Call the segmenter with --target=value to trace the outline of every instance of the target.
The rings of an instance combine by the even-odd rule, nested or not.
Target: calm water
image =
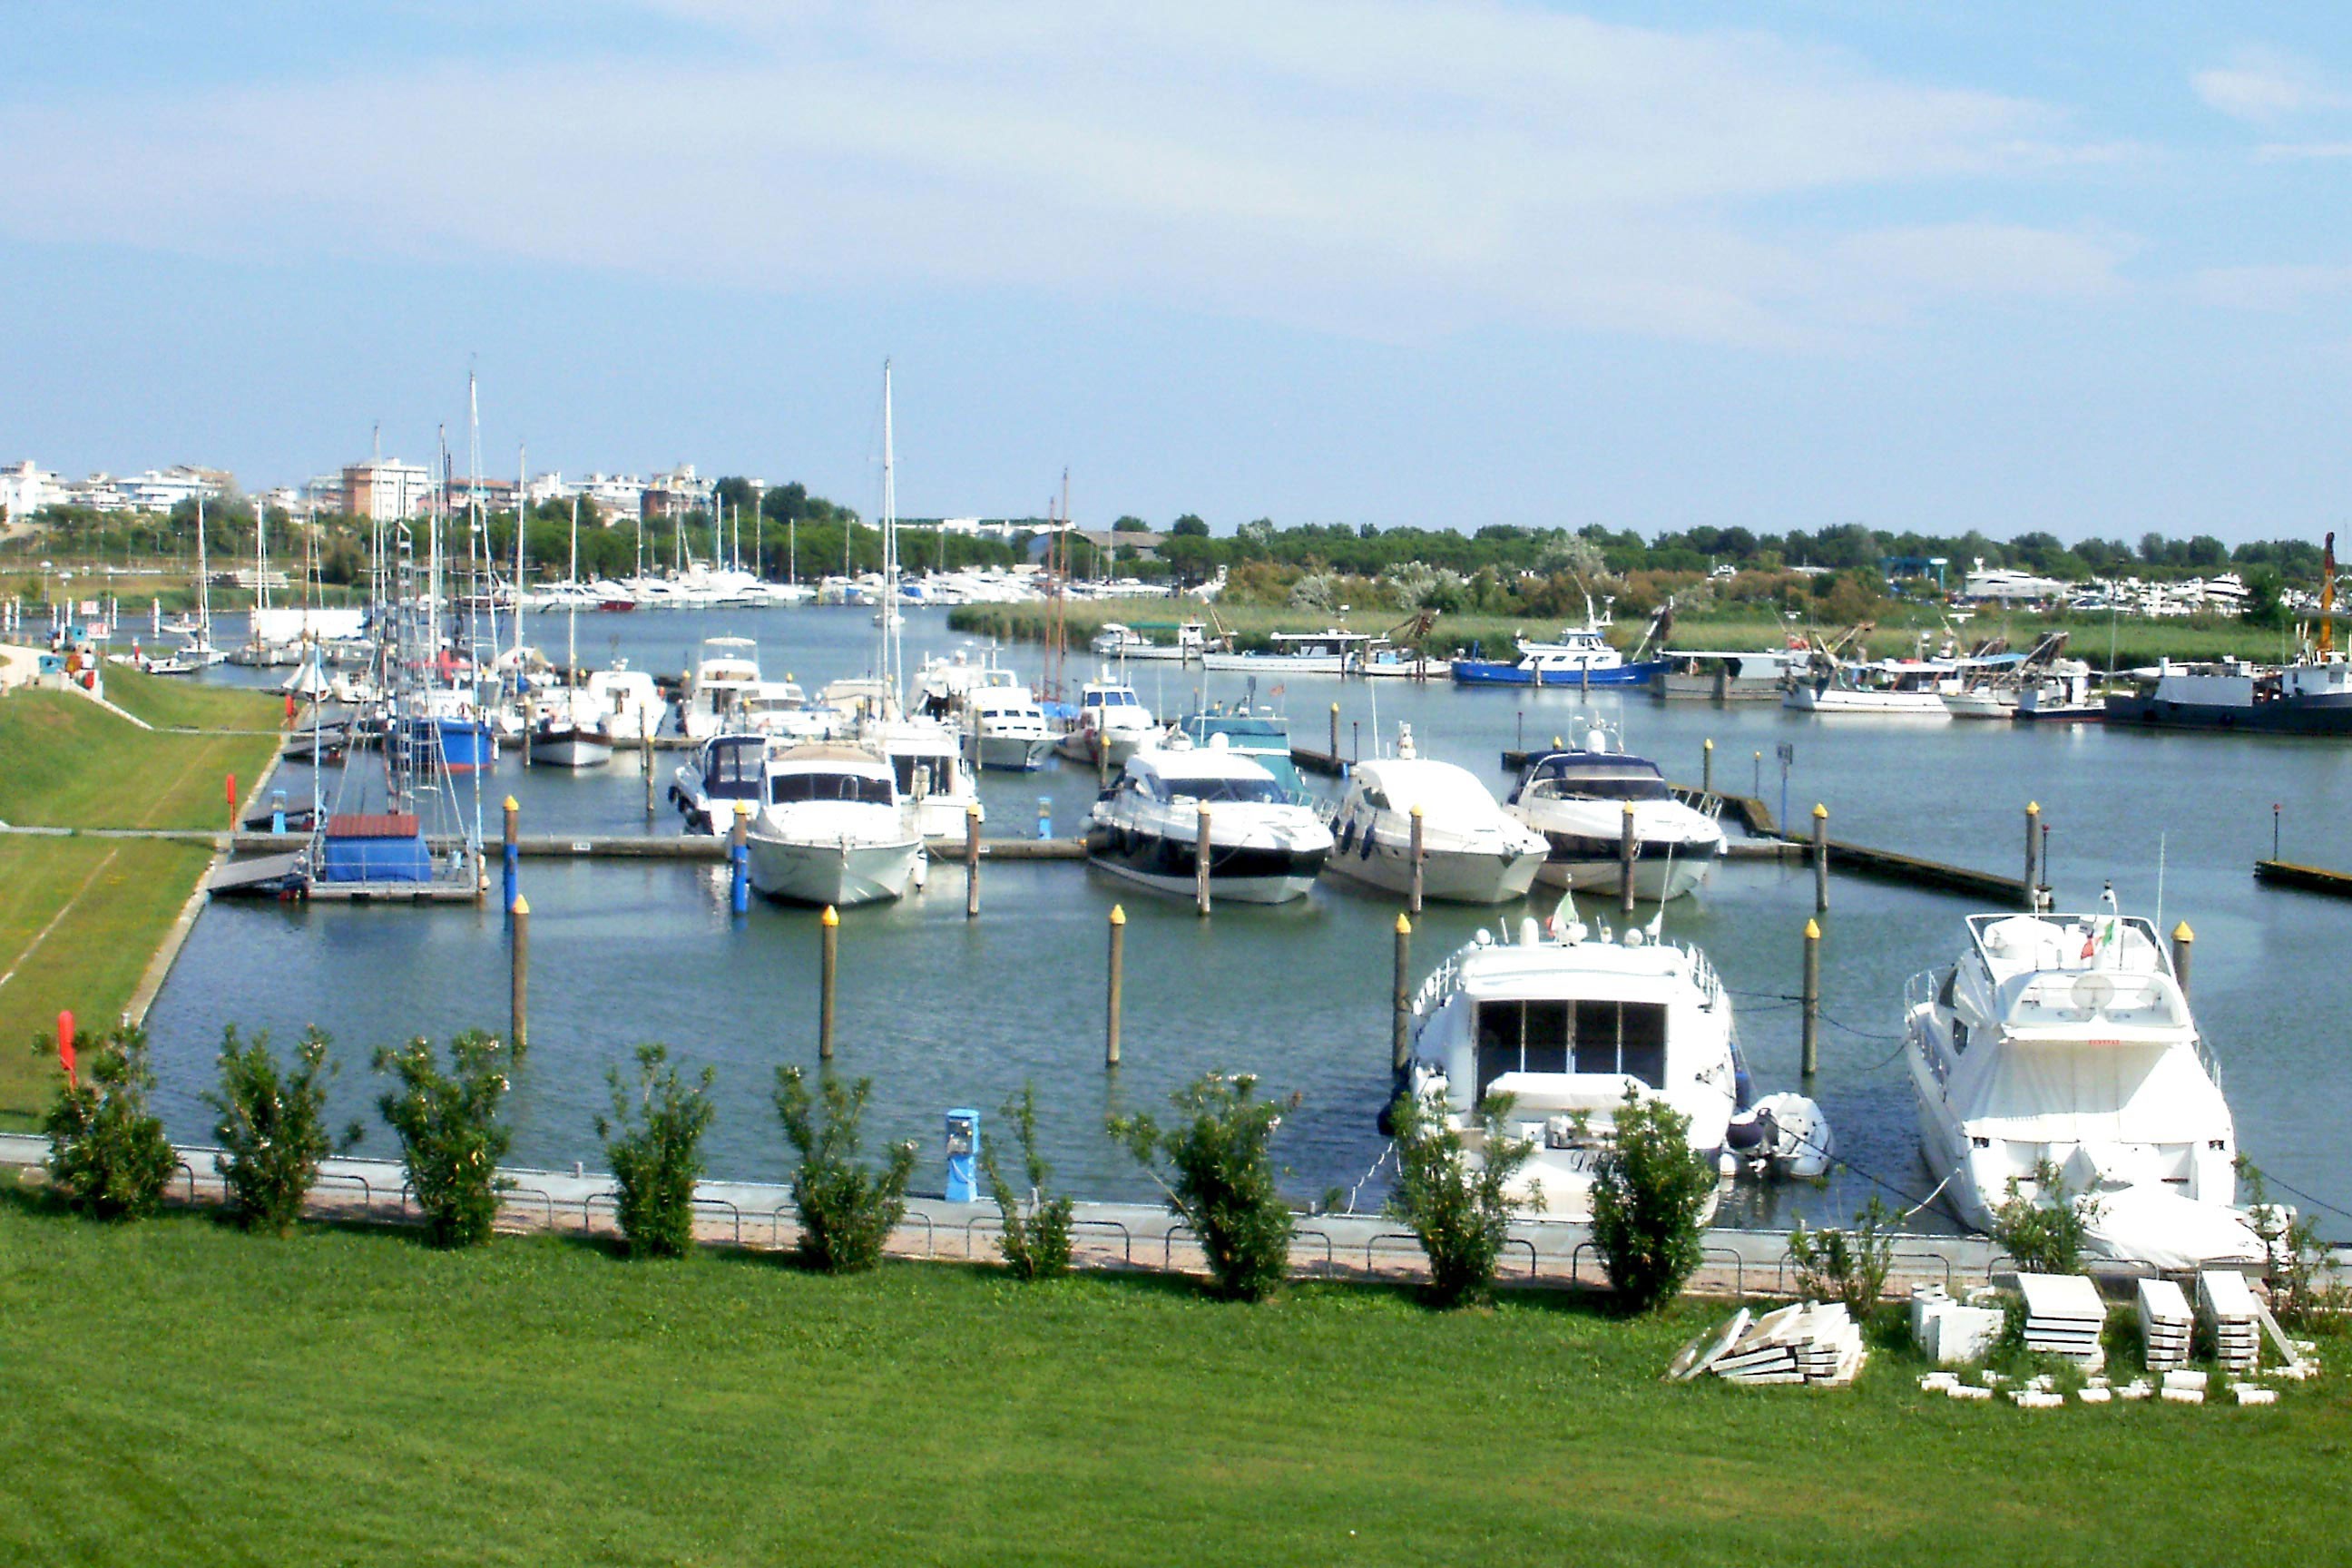
[[[1626,744],[1695,783],[1705,737],[1716,739],[1718,785],[1761,792],[1779,806],[1779,744],[1794,745],[1788,796],[1796,815],[1825,801],[1835,837],[2018,875],[2027,799],[2042,804],[2061,908],[2088,907],[2111,878],[2127,912],[2184,919],[2196,929],[2194,994],[2250,1156],[2307,1194],[2352,1210],[2343,1050],[2352,905],[2255,887],[2250,863],[2270,853],[2275,802],[2288,857],[2352,867],[2340,803],[2352,784],[2352,747],[2316,742],[1996,725],[1822,719],[1763,706],[1665,705],[1643,696],[1424,689],[1299,677],[1278,694],[1301,744],[1320,747],[1339,700],[1343,751],[1409,721],[1424,752],[1465,763],[1501,788],[1500,749],[1570,732],[1589,714],[1622,725]],[[936,1188],[940,1112],[958,1105],[993,1109],[1029,1080],[1060,1178],[1087,1196],[1151,1194],[1099,1132],[1106,1110],[1163,1104],[1168,1090],[1210,1066],[1253,1072],[1305,1100],[1279,1142],[1302,1195],[1356,1183],[1383,1147],[1372,1121],[1386,1091],[1391,902],[1326,886],[1293,907],[1222,909],[1213,919],[1070,864],[986,867],[982,920],[964,921],[961,871],[936,867],[927,896],[844,917],[839,1067],[874,1079],[873,1137],[917,1136]],[[532,1044],[512,1102],[520,1163],[600,1162],[592,1120],[605,1101],[604,1072],[645,1039],[717,1068],[719,1110],[709,1152],[715,1174],[776,1179],[785,1163],[770,1098],[777,1065],[814,1062],[817,929],[814,913],[762,904],[731,919],[715,864],[525,862],[523,884],[533,910]],[[206,1137],[205,1089],[223,1026],[329,1028],[344,1057],[337,1113],[373,1119],[367,1051],[399,1037],[505,1025],[507,956],[495,911],[215,904],[199,922],[151,1017],[166,1117],[176,1137]],[[1754,1208],[1843,1215],[1875,1189],[1924,1196],[1910,1094],[1895,1039],[1904,979],[1956,955],[1968,900],[1839,877],[1824,946],[1821,1097],[1853,1168],[1825,1192],[1781,1192]],[[1811,905],[1809,868],[1726,863],[1703,896],[1670,910],[1667,934],[1702,944],[1739,997],[1739,1028],[1761,1091],[1797,1085],[1799,939]],[[581,656],[676,673],[705,634],[756,636],[768,670],[816,686],[872,667],[874,632],[867,611],[810,609],[582,617]],[[481,793],[494,840],[497,800],[516,794],[528,832],[645,831],[638,763],[629,755],[580,776],[504,763]],[[1042,796],[1058,833],[1075,832],[1094,790],[1090,771],[1055,764],[1040,774],[985,776],[990,834],[1033,834]],[[1129,911],[1124,1067],[1101,1068],[1104,921],[1114,901]],[[1422,973],[1496,913],[1431,907],[1413,941]],[[1143,700],[1165,714],[1196,700],[1200,672],[1142,668],[1134,676]],[[907,658],[964,645],[937,612],[912,614]],[[543,616],[526,634],[560,658],[563,621]],[[307,801],[309,774],[289,768],[278,783]],[[1239,677],[1208,677],[1210,696],[1236,696]],[[1034,671],[1035,649],[1008,648],[1006,663]],[[393,1152],[380,1126],[366,1148]]]

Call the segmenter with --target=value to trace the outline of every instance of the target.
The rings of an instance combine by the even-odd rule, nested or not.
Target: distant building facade
[[[341,477],[343,508],[349,514],[380,521],[397,521],[418,515],[428,508],[433,494],[432,472],[421,465],[406,464],[395,459],[376,458],[344,467]]]

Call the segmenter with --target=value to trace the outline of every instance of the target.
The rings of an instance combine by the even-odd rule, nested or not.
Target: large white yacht
[[[1683,896],[1703,887],[1725,849],[1725,837],[1716,817],[1675,799],[1655,763],[1621,751],[1604,728],[1589,731],[1582,748],[1531,755],[1504,809],[1546,837],[1550,852],[1538,878],[1548,885],[1612,893],[1622,893],[1622,837],[1627,806],[1632,808],[1635,840],[1634,897],[1658,902]]]
[[[1309,807],[1295,805],[1266,768],[1224,745],[1194,746],[1180,736],[1166,746],[1139,751],[1129,758],[1118,782],[1094,804],[1086,836],[1089,859],[1108,872],[1166,892],[1187,896],[1195,892],[1201,808],[1209,810],[1211,898],[1249,903],[1280,903],[1304,897],[1332,852],[1332,835]]]
[[[1004,681],[986,680],[967,694],[963,702],[963,721],[971,762],[980,768],[1032,772],[1042,767],[1055,742],[1045,710],[1028,688],[1009,678],[1010,672],[990,671],[1009,676]]]
[[[1484,1148],[1475,1109],[1488,1095],[1509,1094],[1511,1135],[1534,1143],[1535,1153],[1507,1190],[1516,1203],[1535,1216],[1579,1222],[1591,1218],[1591,1184],[1629,1088],[1642,1100],[1663,1100],[1689,1120],[1689,1146],[1718,1170],[1743,1086],[1730,998],[1700,949],[1658,940],[1655,928],[1631,927],[1618,936],[1586,927],[1564,900],[1549,935],[1532,916],[1519,921],[1517,941],[1496,940],[1483,930],[1423,981],[1412,1004],[1407,1091],[1440,1104],[1474,1154]]]
[[[761,682],[757,645],[752,639],[730,637],[706,637],[679,702],[679,731],[689,738],[701,741],[740,725],[743,701]]]
[[[1360,762],[1350,771],[1348,788],[1330,816],[1336,844],[1327,872],[1388,891],[1408,894],[1412,884],[1412,813],[1421,811],[1423,831],[1422,888],[1425,899],[1475,904],[1501,903],[1524,898],[1549,852],[1546,837],[1503,811],[1475,775],[1453,763],[1418,757],[1409,728],[1401,733],[1396,757]]]
[[[2111,889],[2097,914],[1979,914],[1967,917],[1968,947],[1955,964],[1914,976],[1906,995],[1907,1048],[1927,1160],[1952,1206],[1969,1225],[1989,1230],[2014,1180],[2023,1196],[2037,1197],[2036,1169],[2054,1166],[2064,1187],[2096,1205],[2090,1226],[2093,1249],[2109,1258],[2168,1271],[2260,1260],[2263,1252],[2234,1203],[2236,1147],[2233,1124],[2212,1060],[2153,924],[2117,913]]]
[[[767,897],[799,903],[841,907],[898,899],[920,885],[926,858],[922,840],[911,819],[911,803],[902,804],[890,763],[868,748],[810,742],[769,748],[762,773],[761,799],[747,827],[749,872],[752,887]]]

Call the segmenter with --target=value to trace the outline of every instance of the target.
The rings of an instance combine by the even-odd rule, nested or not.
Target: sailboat
[[[527,740],[531,762],[577,769],[609,763],[613,754],[612,740],[601,703],[581,688],[577,665],[576,626],[577,603],[575,598],[567,601],[565,685]],[[569,582],[578,583],[578,513],[575,497],[571,525]],[[519,506],[518,555],[521,551]]]
[[[205,498],[201,491],[196,495],[198,614],[194,632],[171,659],[150,668],[152,673],[179,674],[223,663],[227,655],[213,647],[209,596],[209,575],[206,545]]]

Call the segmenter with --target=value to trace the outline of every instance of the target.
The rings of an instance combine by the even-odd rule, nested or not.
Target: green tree
[[[1143,519],[1131,515],[1122,515],[1115,521],[1112,526],[1112,532],[1150,532],[1150,526]]]
[[[1257,1300],[1276,1290],[1286,1279],[1293,1218],[1278,1193],[1268,1145],[1286,1111],[1299,1104],[1299,1096],[1278,1101],[1257,1099],[1255,1076],[1211,1072],[1175,1091],[1171,1099],[1181,1118],[1164,1128],[1147,1113],[1107,1119],[1109,1136],[1130,1153],[1166,1194],[1171,1208],[1191,1227],[1202,1247],[1216,1288],[1235,1300]]]
[[[999,1113],[1012,1128],[1021,1153],[1027,1193],[1017,1192],[1001,1170],[994,1142],[984,1143],[980,1161],[1002,1224],[999,1248],[1011,1270],[1021,1279],[1054,1278],[1066,1271],[1071,1263],[1074,1204],[1066,1195],[1046,1195],[1051,1168],[1039,1151],[1036,1135],[1034,1087],[1025,1082],[1020,1096],[1006,1102]]]
[[[106,1220],[137,1218],[155,1211],[179,1163],[160,1121],[147,1106],[154,1083],[144,1030],[123,1026],[113,1031],[79,1057],[78,1079],[63,1086],[44,1120],[43,1130],[52,1143],[46,1168],[74,1207]]]
[[[335,1148],[324,1120],[327,1089],[336,1066],[329,1058],[330,1037],[314,1026],[306,1029],[297,1046],[290,1069],[280,1066],[263,1030],[246,1042],[232,1025],[226,1031],[218,1062],[222,1086],[204,1098],[219,1113],[213,1133],[221,1149],[220,1170],[238,1215],[247,1226],[286,1235],[299,1219],[320,1163]],[[346,1148],[360,1142],[361,1129],[353,1123],[342,1141]]]
[[[1209,525],[1197,515],[1187,513],[1178,518],[1169,531],[1173,536],[1208,538],[1212,532]]]
[[[435,1245],[452,1247],[479,1245],[491,1237],[500,1192],[512,1184],[497,1172],[511,1143],[512,1132],[499,1118],[509,1084],[504,1042],[481,1031],[467,1031],[450,1040],[446,1069],[431,1042],[420,1036],[400,1048],[380,1047],[372,1058],[375,1071],[392,1075],[396,1088],[379,1096],[379,1112],[398,1136],[408,1182]]]
[[[1489,1095],[1476,1109],[1481,1153],[1471,1154],[1462,1132],[1449,1124],[1442,1102],[1408,1093],[1398,1100],[1392,1118],[1400,1178],[1389,1211],[1414,1232],[1430,1263],[1430,1298],[1443,1307],[1486,1298],[1491,1292],[1513,1210],[1506,1190],[1534,1153],[1533,1142],[1509,1135],[1510,1095]],[[1539,1190],[1531,1200],[1540,1205]]]
[[[1673,1300],[1697,1268],[1702,1258],[1701,1219],[1717,1178],[1711,1165],[1688,1144],[1689,1120],[1665,1100],[1645,1097],[1630,1084],[1615,1116],[1610,1140],[1600,1155],[1591,1191],[1593,1242],[1614,1289],[1632,1310],[1644,1312]]]
[[[906,1192],[917,1157],[911,1141],[891,1145],[878,1172],[865,1163],[860,1154],[862,1116],[870,1093],[871,1079],[860,1079],[846,1087],[829,1071],[823,1074],[818,1093],[812,1094],[799,1066],[779,1068],[774,1106],[798,1160],[790,1186],[802,1227],[801,1256],[809,1265],[831,1273],[870,1269],[879,1261],[890,1233],[904,1216]]]

